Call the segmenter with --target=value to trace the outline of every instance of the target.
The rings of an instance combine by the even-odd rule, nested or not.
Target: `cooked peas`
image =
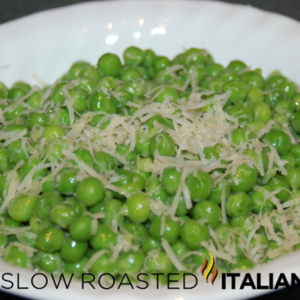
[[[181,262],[188,271],[200,269],[213,247],[231,257],[230,261],[215,256],[217,269],[228,271],[253,267],[256,260],[270,261],[269,251],[280,247],[271,236],[274,230],[277,237],[284,238],[284,220],[288,219],[288,227],[294,239],[300,238],[295,220],[299,219],[298,203],[289,200],[299,197],[300,182],[299,109],[300,97],[295,84],[277,71],[265,79],[260,69],[250,70],[244,62],[233,59],[226,68],[213,60],[212,56],[205,49],[191,48],[178,55],[172,60],[149,49],[145,50],[132,46],[123,51],[123,62],[116,54],[108,53],[101,56],[95,66],[83,61],[75,62],[58,83],[40,90],[20,81],[9,88],[0,83],[0,110],[5,110],[0,151],[0,208],[2,212],[0,222],[0,251],[4,251],[4,259],[16,265],[49,272],[75,272],[79,275],[87,271],[97,276],[101,271],[111,273],[119,280],[125,271],[132,277],[143,270],[147,272],[178,272],[168,255],[167,243],[178,260],[187,255]],[[13,245],[14,241],[37,249],[32,258]],[[29,238],[10,233],[19,227],[29,232]],[[297,250],[300,239],[289,249]],[[98,256],[87,270],[87,265],[94,256]],[[273,227],[273,231],[265,228],[265,224]],[[22,98],[21,102],[16,105],[15,101]],[[166,273],[161,282],[166,282]]]

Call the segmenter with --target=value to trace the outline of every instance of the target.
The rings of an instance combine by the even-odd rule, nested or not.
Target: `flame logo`
[[[205,256],[205,261],[201,269],[202,276],[205,269],[206,269],[205,273],[204,274],[205,281],[208,282],[208,277],[214,267],[214,273],[211,279],[212,286],[213,284],[215,279],[216,279],[218,271],[215,265],[214,264],[214,259],[210,252],[208,252],[210,257],[210,261],[207,267],[207,260]]]

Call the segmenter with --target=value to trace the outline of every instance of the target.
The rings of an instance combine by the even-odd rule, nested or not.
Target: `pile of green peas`
[[[268,194],[280,190],[275,196],[280,205],[300,196],[300,96],[294,83],[277,71],[264,78],[260,69],[250,70],[244,62],[235,59],[225,67],[215,62],[206,50],[194,48],[189,49],[172,60],[149,49],[145,50],[132,46],[123,52],[124,65],[116,54],[108,53],[102,55],[95,66],[83,61],[75,62],[66,74],[53,85],[42,89],[17,81],[10,89],[0,82],[1,141],[0,150],[0,253],[5,261],[20,267],[57,274],[76,274],[79,278],[85,271],[93,274],[110,273],[117,278],[126,273],[134,278],[140,272],[178,273],[179,279],[184,270],[177,270],[162,245],[162,239],[166,240],[177,258],[187,271],[197,272],[214,248],[222,251],[228,256],[214,257],[219,273],[252,268],[258,263],[269,262],[274,258],[267,254],[283,246],[268,235],[265,227],[261,224],[253,231],[259,215],[270,219],[276,236],[285,241],[283,225],[278,221],[278,215],[287,219],[288,225],[299,231],[299,224],[286,216],[298,213],[297,204],[280,212]],[[238,166],[235,172],[216,180],[225,173],[231,161],[224,161],[224,168],[207,173],[200,169],[189,174],[185,181],[193,207],[188,208],[183,193],[180,197],[175,215],[153,213],[153,202],[161,203],[163,207],[171,207],[182,181],[182,169],[168,166],[159,174],[153,174],[151,170],[157,156],[170,157],[191,154],[180,150],[167,129],[174,129],[173,121],[157,114],[142,123],[147,132],[137,132],[134,150],[128,143],[118,143],[112,154],[103,144],[100,150],[91,149],[87,141],[72,141],[67,135],[86,113],[95,112],[85,126],[91,131],[94,127],[104,133],[111,122],[111,116],[116,115],[129,118],[135,115],[143,106],[171,99],[175,105],[189,101],[191,93],[203,93],[203,101],[221,93],[229,95],[222,111],[238,120],[238,127],[232,131],[230,139],[234,148],[245,144],[252,145],[251,141],[258,140],[265,145],[259,153],[249,146],[242,154],[257,162],[262,161],[265,175],[261,174],[255,166],[244,163]],[[25,192],[19,191],[8,201],[12,179],[20,183],[31,176],[34,185]],[[216,160],[223,156],[224,146],[217,144],[203,148],[206,160]],[[275,162],[271,162],[272,172],[266,176],[273,148],[285,165],[286,172],[281,172]],[[282,250],[278,256],[300,248],[299,236],[291,248]],[[260,137],[256,136],[270,120],[274,121],[270,129]],[[254,260],[247,254],[259,244],[262,245]],[[212,109],[211,105],[195,112],[199,118]],[[88,269],[84,268],[93,256],[105,250]],[[80,162],[100,176],[92,176],[83,171]],[[76,161],[65,154],[71,142]],[[247,250],[242,244],[251,232],[253,236]],[[121,241],[125,246],[114,256],[116,247]],[[8,141],[21,132],[25,133],[18,139]],[[222,217],[222,205],[225,206],[226,218]],[[231,252],[226,248],[229,244],[234,248]],[[166,128],[158,135],[158,128]],[[199,161],[201,156],[192,153]],[[109,188],[108,181],[115,189]],[[180,114],[180,107],[175,111]]]

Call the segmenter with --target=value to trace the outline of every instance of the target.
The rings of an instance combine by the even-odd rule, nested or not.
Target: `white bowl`
[[[254,68],[261,67],[265,76],[277,68],[293,80],[300,83],[299,63],[300,59],[300,23],[277,14],[269,13],[247,6],[226,4],[212,1],[190,2],[185,1],[175,2],[120,1],[122,2],[93,2],[66,7],[35,14],[0,26],[0,80],[9,86],[19,79],[33,84],[37,84],[34,74],[49,84],[64,73],[75,60],[86,60],[95,64],[100,55],[106,52],[113,52],[121,55],[126,46],[135,45],[144,49],[151,48],[161,55],[172,57],[190,47],[205,48],[211,52],[216,61],[226,65],[230,60],[241,59]],[[238,299],[260,295],[267,291],[248,288],[242,290],[222,289],[220,277],[216,280],[214,286],[205,282],[199,283],[195,289],[171,290],[163,287],[158,290],[154,287],[143,290],[127,288],[123,286],[119,289],[104,290],[98,287],[94,290],[87,285],[83,288],[73,280],[69,289],[63,288],[56,289],[50,281],[46,289],[38,290],[32,288],[30,282],[33,272],[16,268],[0,261],[1,276],[4,272],[14,274],[12,281],[16,284],[18,272],[21,286],[29,286],[29,289],[18,289],[16,285],[10,291],[26,297],[40,299],[74,300],[107,298],[112,300],[149,299],[195,300],[201,299]],[[285,273],[288,278],[292,272],[300,275],[300,259],[298,253],[292,253],[265,265],[261,265],[250,271],[255,277],[257,272],[262,274],[262,283],[268,282],[268,273]],[[0,286],[9,286],[0,275]],[[41,278],[40,285],[45,282]]]

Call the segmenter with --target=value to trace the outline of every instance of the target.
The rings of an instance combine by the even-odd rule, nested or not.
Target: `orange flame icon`
[[[208,277],[213,268],[214,268],[214,273],[211,279],[212,286],[213,284],[215,279],[216,279],[218,271],[215,265],[214,264],[214,259],[210,252],[208,252],[210,257],[210,261],[207,267],[207,260],[205,256],[205,261],[201,269],[202,276],[205,269],[206,269],[204,276],[206,282],[208,282]]]

